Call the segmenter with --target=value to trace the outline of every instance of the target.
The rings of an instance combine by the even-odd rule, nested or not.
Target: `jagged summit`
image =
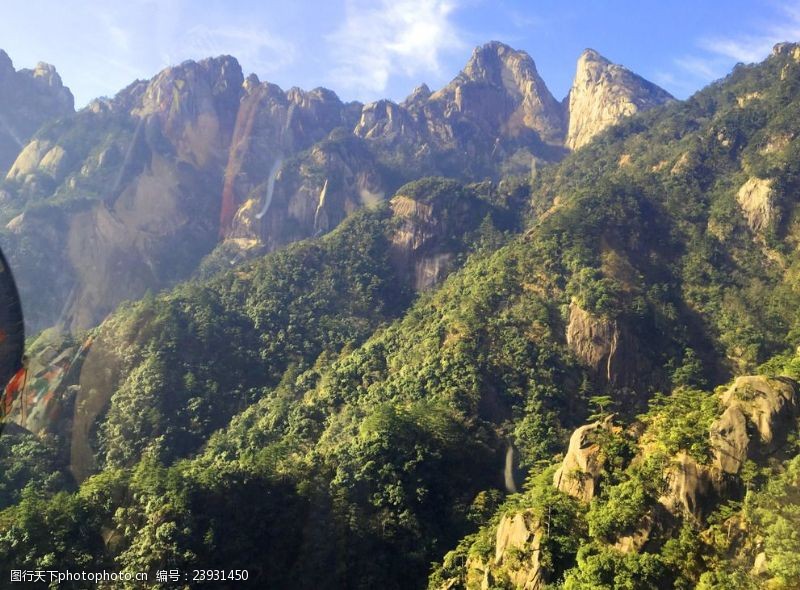
[[[800,44],[791,42],[782,42],[774,45],[772,51],[772,56],[787,55],[795,55],[800,53]]]
[[[513,49],[504,43],[493,41],[475,48],[463,70],[452,82],[431,96],[431,100],[444,100],[452,103],[461,112],[471,112],[487,119],[497,119],[493,122],[500,125],[504,134],[515,136],[527,129],[535,131],[546,143],[560,143],[563,135],[564,124],[560,106],[539,75],[533,60],[526,52]]]
[[[238,60],[226,55],[182,63],[162,70],[151,79],[135,81],[111,98],[93,101],[66,126],[43,130],[34,141],[30,136],[46,121],[72,108],[72,99],[57,98],[66,91],[54,67],[44,64],[16,73],[6,53],[0,54],[1,93],[19,79],[40,94],[65,103],[67,110],[38,109],[50,114],[25,133],[7,137],[7,168],[11,199],[18,204],[48,197],[50,189],[67,194],[102,194],[92,210],[53,235],[52,243],[44,244],[35,214],[18,218],[14,226],[20,236],[36,236],[42,250],[64,252],[65,261],[45,268],[20,271],[20,288],[26,292],[40,274],[61,276],[65,284],[76,284],[68,306],[59,293],[43,307],[41,326],[61,317],[72,330],[91,327],[121,300],[139,297],[146,288],[159,289],[172,280],[172,275],[158,273],[161,248],[176,242],[197,244],[198,256],[213,247],[219,238],[231,251],[248,253],[272,249],[331,229],[356,209],[383,200],[404,180],[423,175],[458,177],[465,180],[529,173],[532,160],[555,162],[573,148],[625,115],[658,102],[659,89],[643,92],[650,84],[588,49],[582,56],[568,111],[553,97],[530,55],[495,40],[475,48],[461,71],[436,93],[423,83],[402,102],[343,103],[331,89],[282,88],[253,74],[245,77]],[[147,262],[132,280],[123,280],[113,273],[118,260]],[[106,209],[126,218],[113,233],[105,229],[110,222]],[[99,145],[96,128],[111,123],[115,126]],[[188,273],[197,265],[191,254],[181,258]],[[101,249],[90,246],[94,235],[103,240]],[[163,233],[153,239],[151,226]],[[1,110],[14,100],[0,102]]]
[[[4,123],[0,127],[0,173],[4,176],[9,167],[25,144],[44,122],[74,112],[74,99],[69,89],[63,85],[62,81],[54,66],[41,62],[32,69],[15,70],[12,60],[6,52],[0,49],[0,119]]]
[[[417,103],[420,103],[428,100],[432,93],[427,84],[423,83],[421,85],[417,86],[407,98],[403,101],[402,105],[407,107]]]
[[[493,41],[481,46],[476,47],[462,72],[468,79],[500,85],[506,85],[509,90],[515,89],[514,84],[507,84],[513,80],[503,76],[513,69],[523,77],[529,79],[539,76],[533,59],[526,52],[516,50],[501,42]]]
[[[7,72],[14,72],[13,65],[12,61],[8,55],[4,50],[0,49],[0,74],[3,74]]]
[[[657,106],[674,99],[669,93],[620,65],[613,63],[593,49],[586,49],[578,59],[575,78],[568,96],[565,100],[567,108],[566,116],[568,121],[565,145],[571,149],[576,149],[584,145],[598,133],[622,118],[643,110]]]
[[[596,62],[600,64],[604,64],[610,66],[614,65],[613,63],[593,48],[586,48],[579,57],[579,62]]]

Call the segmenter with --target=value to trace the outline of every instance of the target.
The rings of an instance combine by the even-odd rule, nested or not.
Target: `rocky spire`
[[[74,112],[74,99],[68,88],[64,86],[55,68],[49,64],[39,63],[33,70],[29,69],[15,70],[12,61],[5,51],[0,50],[0,173],[4,176],[11,164],[31,137],[44,123]]]
[[[614,64],[592,49],[587,49],[580,56],[574,81],[567,100],[567,113],[568,127],[565,145],[572,149],[576,149],[589,142],[596,134],[619,121],[624,117],[662,104],[673,99],[669,93],[620,65]]]
[[[461,74],[441,92],[454,91],[456,101],[462,103],[469,100],[470,92],[464,93],[464,87],[471,85],[487,87],[501,92],[497,99],[504,104],[488,105],[481,105],[485,109],[489,107],[505,117],[504,126],[507,131],[515,132],[515,128],[529,128],[537,132],[545,141],[558,142],[563,135],[563,122],[560,106],[550,92],[545,83],[539,75],[533,60],[526,52],[515,50],[501,42],[493,41],[475,49]],[[481,95],[482,99],[486,100],[486,96]]]

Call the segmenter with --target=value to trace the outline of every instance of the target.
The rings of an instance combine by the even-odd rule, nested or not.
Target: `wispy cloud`
[[[696,78],[700,78],[709,80],[718,77],[721,72],[719,61],[703,57],[695,56],[685,56],[674,59],[674,63],[685,72]]]
[[[262,29],[234,27],[209,27],[202,24],[190,29],[177,45],[176,53],[199,58],[224,54],[229,54],[236,57],[244,64],[262,74],[268,74],[290,65],[295,60],[296,50],[295,45],[285,38]]]
[[[772,47],[779,42],[800,40],[800,2],[794,1],[790,3],[778,4],[773,19],[755,23],[752,31],[738,35],[710,36],[696,40],[696,46],[701,51],[677,57],[673,60],[674,70],[661,72],[655,76],[656,81],[677,91],[690,91],[701,85],[706,84],[725,75],[736,62],[752,63],[764,59],[770,52]]]
[[[800,39],[800,3],[778,5],[778,22],[764,23],[759,31],[749,34],[736,37],[726,36],[717,36],[699,40],[699,46],[713,54],[747,63],[758,61],[764,58],[775,44],[782,41],[791,41]]]
[[[370,2],[362,0],[347,0],[344,22],[335,32],[327,37],[335,63],[331,76],[333,82],[339,87],[357,93],[377,94],[386,90],[391,73],[398,71],[409,77],[428,73],[439,74],[441,56],[447,52],[464,48],[465,44],[451,17],[457,5],[454,0],[381,0]]]

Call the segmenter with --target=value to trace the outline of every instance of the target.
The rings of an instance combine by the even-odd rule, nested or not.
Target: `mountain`
[[[26,299],[25,310],[28,323],[34,330],[60,323],[72,330],[94,326],[121,302],[188,276],[217,240],[222,173],[235,120],[243,78],[237,61],[226,57],[169,68],[147,83],[134,83],[110,100],[97,100],[71,118],[62,119],[40,131],[36,138],[21,152],[4,184],[9,194],[5,209],[6,216],[14,215],[7,226],[2,246],[13,262],[20,291]],[[58,153],[58,166],[52,165],[50,154]]]
[[[109,157],[121,196],[110,202],[72,171],[84,200],[66,191],[22,212],[11,231],[32,214],[90,219],[74,239],[91,234],[102,215],[125,222],[97,235],[75,262],[94,256],[87,272],[100,267],[107,244],[126,234],[133,211],[149,222],[120,249],[182,284],[115,307],[84,339],[50,329],[30,345],[34,384],[11,416],[20,427],[0,444],[5,469],[0,475],[0,562],[11,567],[104,570],[129,573],[196,567],[245,570],[254,584],[283,588],[749,588],[797,588],[800,387],[798,247],[800,240],[800,45],[780,44],[762,64],[745,65],[684,101],[673,100],[591,53],[580,67],[598,73],[600,107],[580,120],[593,139],[568,154],[563,145],[575,113],[550,100],[529,58],[495,42],[477,50],[464,71],[438,93],[421,86],[403,103],[344,104],[328,91],[285,91],[241,74],[231,57],[182,64],[40,132],[40,142],[95,128],[103,149],[64,143],[65,153],[83,154],[81,168]],[[491,169],[489,179],[424,177],[460,162],[466,177]],[[186,223],[158,234],[155,219],[174,220],[180,210]],[[167,266],[168,254],[193,264]],[[606,112],[623,118],[608,127]],[[592,104],[576,90],[575,104]]]
[[[635,113],[666,103],[673,99],[669,93],[621,66],[613,64],[592,49],[587,49],[579,58],[574,82],[566,99],[568,126],[565,142],[566,147],[574,150],[584,145],[604,129]]]
[[[554,162],[564,157],[567,126],[577,124],[549,92],[529,55],[494,41],[476,49],[462,72],[437,93],[421,86],[400,105],[385,100],[370,104],[342,103],[331,90],[283,90],[252,75],[245,79],[236,60],[228,56],[169,67],[151,80],[135,82],[111,99],[99,99],[74,115],[46,126],[19,153],[3,183],[0,215],[7,224],[0,241],[15,270],[26,307],[26,321],[33,332],[56,324],[71,332],[93,327],[122,302],[167,287],[198,273],[203,276],[229,265],[331,230],[356,210],[383,202],[403,184],[425,176],[445,175],[467,182],[517,174],[529,175],[536,162]],[[574,90],[584,138],[637,109],[656,105],[664,95],[625,70],[607,64],[599,93],[582,98]],[[43,66],[31,74],[37,85],[53,89],[58,97],[68,95],[54,71]]]
[[[25,69],[16,71],[10,58],[4,51],[0,51],[0,174],[5,175],[21,150],[42,125],[57,118],[67,116],[74,112],[74,100],[70,90],[63,85],[61,79],[53,66],[40,62],[33,70]],[[47,163],[56,166],[57,154],[53,153]]]

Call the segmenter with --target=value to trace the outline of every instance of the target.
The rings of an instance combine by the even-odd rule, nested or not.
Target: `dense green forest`
[[[436,247],[454,257],[450,275],[436,288],[415,295],[396,252],[402,217],[387,205],[354,214],[334,231],[120,308],[90,334],[94,344],[83,366],[82,384],[105,384],[108,406],[95,416],[84,443],[87,480],[75,482],[62,455],[66,441],[10,433],[0,448],[0,562],[4,568],[143,571],[204,568],[248,569],[253,587],[356,588],[792,588],[800,587],[800,471],[798,426],[800,318],[800,66],[790,46],[755,66],[739,66],[725,79],[689,98],[628,118],[558,164],[542,166],[528,177],[469,185],[431,178],[402,188],[396,193],[441,214],[446,233]],[[733,439],[738,432],[734,466],[720,449]],[[570,435],[586,423],[585,440]],[[567,474],[570,457],[583,466]]]

